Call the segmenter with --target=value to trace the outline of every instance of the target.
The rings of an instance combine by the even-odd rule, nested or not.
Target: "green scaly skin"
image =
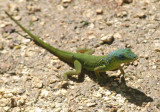
[[[98,81],[101,81],[101,77],[100,77],[99,73],[116,69],[120,69],[121,72],[124,76],[124,72],[120,65],[123,63],[127,63],[135,61],[137,59],[137,55],[134,54],[129,48],[123,49],[119,49],[105,56],[96,56],[90,55],[94,52],[90,49],[86,49],[78,50],[79,53],[74,53],[61,50],[58,49],[46,43],[36,36],[31,33],[30,31],[25,28],[16,20],[7,12],[5,10],[5,12],[8,16],[10,18],[25,32],[31,37],[32,37],[35,42],[40,46],[44,48],[52,53],[58,57],[62,60],[69,63],[73,64],[75,68],[75,70],[73,70],[69,71],[64,74],[64,78],[66,79],[69,77],[67,76],[78,75],[81,73],[82,68],[83,68],[89,71],[94,71]]]

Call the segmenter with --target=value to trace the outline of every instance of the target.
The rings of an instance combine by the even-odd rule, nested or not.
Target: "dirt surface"
[[[160,111],[160,26],[160,0],[116,0],[118,1],[110,0],[0,0],[0,112],[156,112]],[[134,62],[123,66],[125,72],[126,86],[118,82],[119,78],[115,77],[121,73],[117,70],[112,72],[108,71],[102,76],[106,79],[106,83],[102,86],[97,83],[94,73],[83,72],[82,76],[77,80],[71,77],[67,86],[63,78],[63,73],[73,68],[61,61],[55,56],[44,49],[36,45],[14,22],[10,20],[4,12],[5,10],[12,14],[22,25],[31,30],[33,34],[37,35],[46,42],[60,49],[75,52],[77,48],[83,48],[85,47],[94,49],[95,51],[94,55],[105,55],[115,50],[128,47],[140,58]]]

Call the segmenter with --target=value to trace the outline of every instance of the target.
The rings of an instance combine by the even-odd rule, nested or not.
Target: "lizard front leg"
[[[74,61],[74,66],[75,70],[71,70],[65,73],[64,75],[64,79],[67,80],[68,78],[68,76],[76,75],[80,75],[81,73],[82,68],[82,64],[77,60]]]
[[[119,69],[122,75],[120,78],[120,82],[126,83],[125,82],[125,78],[124,77],[125,73],[122,67],[120,66],[119,65]]]
[[[95,68],[94,67],[94,72],[96,76],[96,77],[98,80],[98,82],[104,82],[104,79],[100,77],[100,72],[104,72],[106,68],[106,66],[99,66]]]
[[[119,66],[119,70],[120,70],[122,75],[126,74],[125,73],[121,66]]]

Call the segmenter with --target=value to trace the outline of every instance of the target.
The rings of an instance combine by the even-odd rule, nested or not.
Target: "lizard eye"
[[[119,59],[124,60],[125,58],[125,56],[121,54],[119,54],[118,57]]]

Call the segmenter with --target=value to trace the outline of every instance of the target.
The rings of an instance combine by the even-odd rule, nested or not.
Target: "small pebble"
[[[102,14],[103,13],[103,9],[100,8],[96,10],[97,15],[98,14]]]
[[[28,11],[30,11],[30,13],[40,12],[41,10],[41,8],[37,6],[28,5],[27,8]]]
[[[117,16],[122,18],[123,17],[128,15],[127,11],[123,11],[118,13],[117,12]]]
[[[9,94],[4,94],[3,97],[8,98],[14,97],[13,96],[13,94],[11,93],[7,93]]]
[[[143,11],[139,12],[138,12],[135,17],[143,18],[147,17],[146,16],[145,12],[141,12]]]
[[[1,23],[0,26],[2,28],[6,27],[8,25],[5,23]]]
[[[131,48],[131,45],[127,44],[124,46],[127,48]]]
[[[89,107],[92,107],[96,105],[96,103],[87,103],[88,108]]]
[[[109,97],[103,97],[104,101],[108,101],[112,99]]]
[[[121,39],[122,37],[122,35],[121,34],[117,32],[118,33],[116,33],[112,36],[116,39]]]
[[[15,19],[19,21],[20,19],[21,21],[21,16],[14,16]]]
[[[110,26],[114,23],[112,21],[106,21],[106,25]]]
[[[88,28],[93,29],[95,27],[94,23],[90,23],[88,26]]]
[[[87,38],[92,39],[96,38],[96,36],[95,35],[91,35]]]
[[[155,47],[154,50],[158,52],[160,52],[160,42],[156,42],[158,43],[155,43]]]
[[[30,39],[26,39],[21,42],[23,43],[28,43],[32,40]]]
[[[4,27],[4,31],[7,33],[13,33],[15,31],[15,27],[14,29],[11,25],[8,25]]]
[[[9,111],[10,107],[6,106],[7,107],[3,107],[3,108],[6,112]]]
[[[32,22],[34,22],[38,20],[39,19],[35,16],[32,16]]]
[[[104,36],[102,37],[101,40],[104,44],[105,43],[111,44],[113,42],[114,38],[112,34],[108,34],[110,35]]]
[[[135,61],[132,63],[136,66],[139,64],[137,63],[139,62]]]
[[[40,25],[44,26],[45,22],[43,20],[42,22],[41,20]]]
[[[11,12],[18,10],[18,5],[14,3],[10,3],[9,5],[8,3],[8,6]]]
[[[91,35],[92,33],[93,35],[93,31],[88,31],[87,34]]]
[[[124,4],[122,3],[130,3],[134,0],[116,0],[116,1],[119,6],[122,5]]]
[[[62,0],[62,3],[71,3],[73,1],[71,0]]]
[[[158,66],[154,65],[153,64],[152,69],[157,69],[157,67]]]

